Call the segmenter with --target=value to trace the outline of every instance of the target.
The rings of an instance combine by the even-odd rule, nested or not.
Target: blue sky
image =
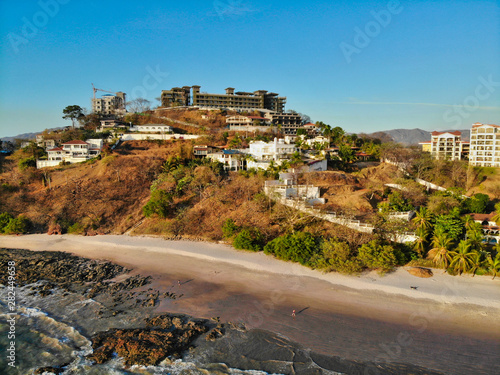
[[[399,128],[444,129],[463,129],[475,122],[500,124],[500,1],[354,1],[246,1],[242,0],[174,1],[2,0],[0,4],[0,137],[71,124],[61,118],[64,106],[76,104],[89,109],[92,95],[92,84],[105,90],[126,92],[130,100],[141,95],[154,102],[163,89],[187,85],[202,85],[201,91],[220,93],[230,86],[242,91],[269,90],[287,97],[286,107],[309,115],[313,121],[322,121],[350,132],[369,132]]]

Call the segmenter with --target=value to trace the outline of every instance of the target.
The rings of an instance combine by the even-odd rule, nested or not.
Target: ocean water
[[[34,303],[35,298],[31,289],[33,285],[29,285],[16,290],[17,304],[15,313],[10,313],[6,301],[7,291],[5,287],[0,287],[0,373],[7,375],[25,375],[32,374],[37,368],[62,365],[62,374],[81,375],[146,374],[169,374],[173,375],[194,374],[205,374],[264,375],[269,373],[263,371],[234,369],[218,363],[204,364],[183,361],[178,359],[174,361],[166,360],[156,366],[126,366],[123,359],[117,357],[104,364],[94,364],[84,357],[92,353],[90,338],[81,333],[78,329],[63,320],[71,320],[75,314],[86,320],[94,320],[97,324],[99,320],[98,311],[99,303],[91,299],[87,299],[60,291],[56,291],[51,295],[41,298],[37,305],[41,304],[50,305],[54,315],[61,315],[59,319],[38,308],[28,307],[29,302]],[[15,341],[15,367],[10,367],[7,352],[11,341]],[[15,316],[15,339],[8,339],[11,325],[7,322]],[[59,302],[60,311],[53,311]],[[89,315],[80,315],[84,311]]]

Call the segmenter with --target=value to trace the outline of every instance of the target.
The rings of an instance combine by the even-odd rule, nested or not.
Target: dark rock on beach
[[[69,283],[73,283],[80,284],[90,282],[100,282],[111,279],[119,275],[128,271],[124,267],[107,262],[87,259],[60,252],[35,252],[23,250],[14,250],[0,249],[0,267],[7,270],[7,262],[14,260],[16,263],[16,281],[18,285],[25,285],[44,280],[51,282],[63,287]],[[7,283],[8,273],[0,273],[0,283],[5,285]]]
[[[196,338],[208,330],[207,322],[202,320],[195,320],[182,316],[163,315],[145,320],[148,328],[140,329],[114,329],[99,333],[92,338],[92,346],[94,350],[87,358],[101,364],[113,358],[114,352],[124,359],[127,365],[137,364],[142,365],[156,365],[167,357],[180,358]]]

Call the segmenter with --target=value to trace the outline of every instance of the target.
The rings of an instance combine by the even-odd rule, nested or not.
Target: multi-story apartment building
[[[286,135],[296,135],[299,128],[302,128],[302,118],[299,114],[293,113],[277,113],[269,112],[264,115],[265,119],[266,118],[275,126],[281,128],[281,131]]]
[[[213,94],[200,92],[201,86],[196,85],[191,87],[185,86],[181,88],[177,87],[167,90],[163,90],[161,94],[161,102],[163,107],[188,106],[195,106],[203,108],[228,109],[239,110],[265,109],[279,113],[283,112],[286,101],[286,97],[279,97],[279,95],[265,90],[260,90],[253,92],[235,92],[232,87],[227,88],[225,94]]]
[[[500,126],[488,124],[476,123],[472,125],[471,134],[469,163],[474,166],[495,167],[500,167]]]
[[[243,131],[267,131],[272,124],[268,118],[256,116],[245,116],[240,115],[236,116],[228,116],[226,119],[226,123],[229,127],[230,130]]]
[[[92,98],[92,112],[104,115],[121,115],[125,114],[126,110],[126,94],[122,92],[118,92],[114,95],[110,94],[105,94],[100,98]]]
[[[463,158],[462,151],[461,131],[443,132],[435,131],[431,133],[431,148],[430,152],[436,159],[441,160],[460,160]]]

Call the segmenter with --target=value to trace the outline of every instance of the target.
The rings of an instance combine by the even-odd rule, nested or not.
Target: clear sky
[[[235,87],[237,91],[270,90],[288,98],[286,108],[307,114],[315,121],[322,121],[350,132],[370,132],[397,128],[462,129],[475,122],[500,124],[500,2],[491,0],[361,1],[352,0],[300,1],[221,0],[193,1],[147,0],[139,1],[39,0],[0,0],[0,137],[70,125],[70,121],[61,119],[63,107],[76,104],[89,109],[93,83],[99,89],[127,92],[128,98],[145,97],[156,104],[162,90],[178,86],[201,85],[201,91],[223,94],[225,87]]]

